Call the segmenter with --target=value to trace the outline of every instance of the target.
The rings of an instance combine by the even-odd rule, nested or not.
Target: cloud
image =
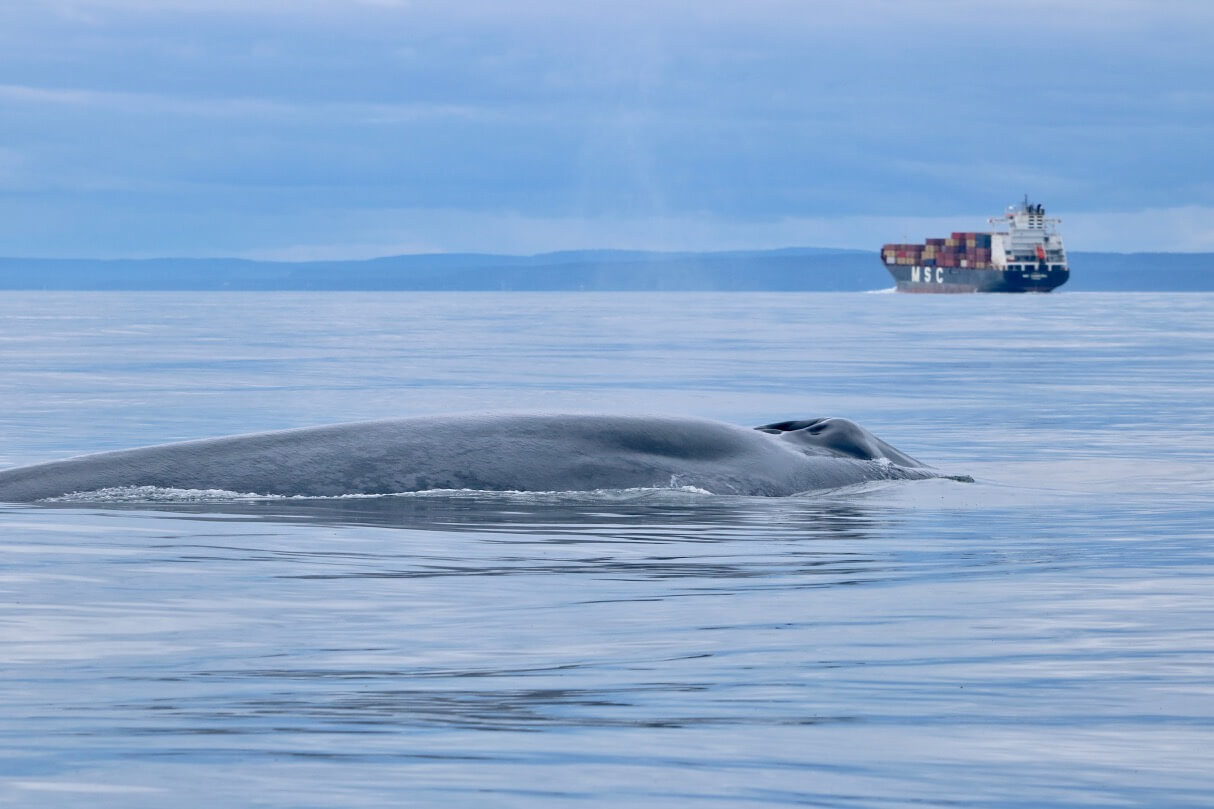
[[[907,214],[930,223],[997,209],[1028,191],[1054,209],[1126,215],[1179,245],[1204,244],[1202,213],[1214,204],[1207,154],[1214,132],[1214,98],[1206,79],[1214,70],[1214,3],[1172,0],[1026,1],[1015,10],[984,0],[906,0],[700,2],[661,0],[582,4],[547,0],[380,3],[339,0],[52,0],[0,7],[0,183],[17,209],[45,211],[57,228],[0,222],[0,254],[37,249],[30,234],[45,233],[42,249],[184,251],[233,251],[372,251],[399,246],[533,250],[574,246],[690,246],[688,233],[708,245],[777,246],[777,242],[866,245]],[[1190,229],[1169,228],[1167,217],[1127,212],[1197,210]],[[406,211],[425,228],[380,227],[390,211]],[[121,227],[139,238],[107,235]]]
[[[1190,205],[1172,208],[1151,208],[1135,211],[1097,212],[1079,212],[1066,216],[1062,226],[1071,249],[1075,250],[1121,252],[1214,252],[1214,207]]]
[[[367,210],[361,217],[345,217],[346,241],[261,248],[238,252],[240,257],[291,261],[368,258],[409,253],[470,252],[525,254],[600,247],[670,251],[769,249],[788,246],[810,246],[876,250],[885,242],[918,241],[960,230],[989,230],[987,218],[1001,214],[1001,209],[956,216],[853,216],[783,217],[750,222],[706,213],[651,217],[545,217],[503,213],[424,209]],[[1071,251],[1095,252],[1214,251],[1214,207],[1188,206],[1174,209],[1154,209],[1121,213],[1061,212],[1061,230]]]
[[[111,114],[167,115],[235,119],[243,121],[266,119],[279,122],[309,120],[351,120],[371,123],[406,122],[432,118],[486,119],[494,116],[493,109],[465,104],[425,102],[407,103],[325,102],[296,102],[250,97],[185,97],[163,93],[129,92],[0,84],[0,103],[88,107]]]

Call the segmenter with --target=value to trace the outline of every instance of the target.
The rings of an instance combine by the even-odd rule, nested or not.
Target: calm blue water
[[[369,418],[485,409],[684,413],[750,425],[820,415],[848,416],[919,459],[977,482],[904,481],[803,497],[766,500],[656,491],[533,495],[443,495],[341,500],[0,506],[0,804],[37,807],[768,806],[1211,806],[1214,791],[1214,295],[905,296],[885,294],[6,294],[0,302],[0,467],[170,440]]]

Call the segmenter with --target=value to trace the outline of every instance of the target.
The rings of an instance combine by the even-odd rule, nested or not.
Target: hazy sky
[[[1026,193],[1062,218],[1072,250],[1214,250],[1214,3],[1209,0],[687,0],[503,0],[5,0],[0,6],[0,256],[234,255],[275,258],[359,257],[417,251],[538,252],[576,247],[714,249],[805,245],[877,248],[880,243],[974,229]]]

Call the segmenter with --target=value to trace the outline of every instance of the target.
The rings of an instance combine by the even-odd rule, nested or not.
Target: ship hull
[[[899,292],[944,294],[953,293],[999,292],[1006,293],[1048,292],[1065,283],[1069,277],[1069,270],[1064,266],[1018,270],[941,267],[926,267],[892,264],[884,264],[894,278]]]

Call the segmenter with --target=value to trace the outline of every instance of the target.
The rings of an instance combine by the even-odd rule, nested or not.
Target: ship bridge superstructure
[[[992,263],[997,267],[1017,270],[1030,267],[1046,267],[1059,270],[1066,269],[1066,256],[1062,238],[1057,229],[1061,219],[1047,217],[1043,205],[1029,203],[1027,196],[1020,205],[1011,206],[1003,216],[989,219],[989,224],[1007,227],[1006,232],[991,234],[1000,238],[993,239],[992,250]]]

